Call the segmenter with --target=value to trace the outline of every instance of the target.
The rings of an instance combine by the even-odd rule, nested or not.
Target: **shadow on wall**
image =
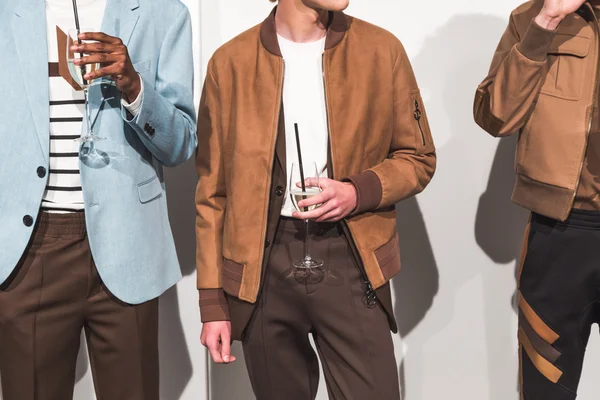
[[[395,315],[397,320],[399,335],[405,339],[425,317],[432,305],[439,288],[439,273],[423,217],[416,198],[411,198],[402,202],[397,206],[398,224],[401,252],[402,268],[398,276],[393,279],[392,284],[395,295]],[[400,379],[403,398],[406,398],[405,365],[403,360],[400,370]]]
[[[160,300],[160,317],[159,322],[160,330],[159,343],[161,367],[160,374],[161,400],[178,400],[192,377],[193,369],[180,318],[179,303],[175,286],[165,293]],[[177,169],[166,169],[165,179],[168,189],[169,217],[176,245],[177,252],[183,275],[187,276],[193,274],[195,270],[195,224],[194,201],[197,178],[194,167],[194,158]]]
[[[523,220],[527,218],[528,212],[513,203],[511,197],[515,181],[515,175],[513,171],[515,160],[515,151],[517,143],[517,134],[500,140],[494,159],[488,182],[487,190],[480,198],[475,228],[475,237],[480,248],[495,262],[505,264],[519,259],[523,232]]]
[[[471,223],[472,211],[464,204],[471,204],[471,199],[460,200],[462,195],[472,192],[474,170],[485,168],[487,161],[483,155],[492,139],[474,123],[472,115],[473,100],[476,88],[488,71],[494,50],[507,24],[506,19],[480,14],[454,16],[425,40],[421,51],[412,61],[419,82],[424,89],[425,100],[435,136],[452,139],[438,143],[438,172],[434,180],[435,191],[445,194],[436,201],[437,215],[448,222],[464,226],[447,226],[445,237],[452,249],[451,260],[444,260],[453,269],[444,274],[444,286],[436,299],[435,318],[425,318],[438,289],[438,272],[421,213],[415,200],[399,205],[399,230],[402,237],[403,270],[394,283],[397,298],[396,312],[402,335],[406,335],[408,354],[399,372],[407,377],[405,390],[408,400],[425,399],[427,369],[423,350],[427,342],[439,333],[452,320],[458,291],[472,278],[480,276],[483,283],[485,322],[489,383],[488,400],[504,400],[516,397],[514,386],[499,381],[498,377],[509,376],[513,370],[512,357],[514,352],[512,331],[497,327],[511,326],[514,315],[510,305],[511,299],[502,299],[505,294],[497,279],[505,274],[501,268],[482,268],[470,246],[470,237],[455,238],[449,232],[461,232],[461,236],[470,230],[462,228]],[[518,253],[526,214],[510,202],[514,173],[513,167],[514,139],[499,143],[486,191],[479,202],[476,219],[475,241],[495,263],[512,263]],[[409,335],[418,325],[419,335]]]

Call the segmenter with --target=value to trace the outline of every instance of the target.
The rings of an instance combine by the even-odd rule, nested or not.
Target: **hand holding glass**
[[[86,54],[77,53],[72,51],[71,47],[82,42],[78,37],[80,32],[93,32],[93,29],[83,29],[79,30],[75,29],[68,30],[66,50],[66,57],[69,71],[72,77],[81,87],[84,93],[84,104],[85,110],[86,132],[79,138],[75,141],[84,142],[91,142],[104,139],[93,134],[92,128],[91,117],[89,107],[88,95],[89,87],[92,85],[93,81],[84,79],[84,76],[89,73],[97,70],[100,68],[100,64],[96,63],[78,66],[74,64],[75,60],[86,56]]]
[[[303,212],[310,211],[320,206],[320,204],[307,207],[299,207],[298,204],[301,201],[320,194],[321,190],[319,186],[319,175],[316,163],[307,163],[304,167],[304,172],[301,172],[301,166],[297,163],[293,163],[291,169],[289,190],[292,202],[295,208],[299,212]],[[299,270],[307,272],[323,267],[323,262],[319,260],[314,260],[310,254],[309,243],[309,220],[305,220],[304,259],[300,260],[295,260],[293,264],[297,271]],[[307,187],[303,189],[301,184],[303,178],[311,178],[316,184],[315,186]],[[308,175],[304,175],[305,171]]]

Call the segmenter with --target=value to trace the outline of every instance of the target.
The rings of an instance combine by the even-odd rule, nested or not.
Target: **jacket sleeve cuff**
[[[230,320],[229,309],[227,301],[223,289],[199,289],[199,303],[202,323],[217,321],[226,321]]]
[[[518,46],[518,50],[526,57],[534,61],[542,62],[546,60],[547,54],[556,35],[557,31],[551,31],[543,28],[534,21],[532,21],[530,25]]]
[[[352,183],[355,187],[357,191],[357,206],[352,214],[358,214],[369,211],[375,210],[381,202],[383,193],[381,182],[376,173],[370,170],[368,170],[360,174],[349,177],[343,181]]]

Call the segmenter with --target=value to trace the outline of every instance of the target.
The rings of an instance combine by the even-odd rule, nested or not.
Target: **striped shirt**
[[[72,212],[84,209],[83,193],[80,172],[79,156],[80,144],[74,140],[81,136],[82,129],[86,129],[84,122],[85,113],[84,96],[82,89],[72,78],[68,70],[66,55],[67,37],[69,30],[76,28],[72,0],[46,0],[46,7],[49,72],[50,142],[50,161],[47,185],[42,201],[42,210],[50,212]],[[82,31],[100,31],[107,0],[78,0],[78,14]],[[123,105],[134,117],[138,114],[142,105],[144,87],[141,81],[141,90],[136,100],[130,104],[121,99]]]
[[[66,64],[66,40],[69,30],[75,27],[72,0],[46,0],[46,7],[48,51],[49,63],[50,149],[50,161],[47,185],[42,201],[42,209],[46,211],[63,212],[82,210],[84,205],[79,166],[79,155],[80,143],[75,141],[81,134],[84,115],[84,97],[82,89],[70,77]],[[78,0],[78,12],[81,26],[99,32],[107,0]]]

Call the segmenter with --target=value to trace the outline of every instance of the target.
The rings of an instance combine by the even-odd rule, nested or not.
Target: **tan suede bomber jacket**
[[[224,293],[250,303],[256,302],[261,282],[268,214],[272,199],[272,174],[281,112],[284,65],[277,39],[274,20],[276,9],[263,23],[248,30],[218,49],[209,62],[199,110],[198,129],[199,142],[196,160],[199,182],[196,195],[197,275],[201,313],[203,322],[230,319]],[[331,13],[323,62],[330,141],[330,167],[334,179],[352,181],[358,190],[358,208],[345,222],[371,284],[376,289],[386,284],[401,269],[396,223],[395,203],[421,192],[431,180],[436,166],[435,150],[425,110],[409,60],[400,42],[388,31],[342,13]]]
[[[478,88],[475,98],[474,115],[476,122],[491,135],[500,137],[519,133],[516,157],[516,170],[517,178],[513,199],[516,203],[537,213],[562,221],[568,217],[574,202],[583,166],[593,111],[598,97],[598,22],[592,7],[588,1],[575,13],[567,17],[556,31],[549,31],[542,28],[533,21],[543,5],[543,0],[535,0],[523,4],[512,13],[508,27],[502,38],[495,54],[489,74]]]

